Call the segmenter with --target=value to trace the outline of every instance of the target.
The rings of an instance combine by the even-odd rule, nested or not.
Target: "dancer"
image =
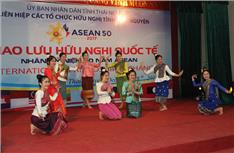
[[[110,84],[109,79],[109,73],[103,66],[101,69],[101,76],[100,74],[101,81],[96,84],[98,97],[98,101],[97,101],[100,112],[99,110],[99,118],[100,120],[104,120],[104,118],[107,118],[112,120],[121,119],[122,116],[120,111],[119,110],[111,101],[111,96],[112,98],[115,94],[113,90],[113,86]]]
[[[82,70],[82,89],[81,96],[87,105],[89,109],[92,109],[92,106],[90,104],[90,100],[94,97],[93,84],[93,80],[95,69],[99,68],[103,59],[103,56],[100,56],[100,60],[99,64],[93,63],[94,62],[89,62],[89,56],[87,51],[86,51],[82,53],[82,58],[79,60],[82,62],[79,62],[77,67]]]
[[[119,107],[121,110],[123,107],[123,105],[126,98],[123,94],[122,96],[122,90],[123,84],[126,80],[127,82],[126,74],[128,71],[128,63],[124,61],[123,56],[122,58],[122,53],[119,51],[117,51],[115,55],[116,59],[116,61],[110,64],[108,64],[108,57],[106,60],[106,65],[107,69],[114,67],[116,72],[116,76],[117,92],[119,93],[120,97],[121,103]]]
[[[55,89],[57,90],[54,94],[53,96],[49,95],[48,89],[50,85],[50,81],[48,77],[46,76],[41,75],[37,75],[38,82],[40,87],[40,89],[36,92],[35,97],[36,104],[31,117],[31,126],[30,124],[31,130],[31,134],[34,135],[38,132],[40,132],[44,134],[47,134],[56,135],[60,133],[66,128],[67,128],[67,123],[63,116],[64,115],[60,112],[50,112],[48,111],[50,102],[54,101],[57,97],[58,96],[59,88]]]
[[[68,77],[68,72],[71,71],[77,71],[77,67],[69,67],[69,66],[65,64],[67,56],[65,52],[64,54],[63,52],[59,54],[60,59],[59,64],[58,62],[55,66],[55,71],[56,73],[60,72],[58,77],[58,81],[61,88],[60,89],[60,93],[63,99],[65,105],[66,107],[67,101],[67,95],[66,88],[66,84]]]
[[[232,88],[230,88],[230,90],[224,88],[220,83],[213,79],[211,79],[210,73],[208,69],[203,69],[202,75],[204,80],[204,82],[200,83],[196,83],[195,78],[196,80],[197,76],[196,74],[192,75],[192,80],[194,88],[195,87],[199,87],[203,89],[205,93],[205,99],[200,99],[198,106],[198,108],[199,112],[206,115],[213,114],[217,112],[218,112],[219,116],[223,114],[223,107],[219,106],[221,105],[221,101],[218,96],[217,90],[216,90],[217,88],[224,92],[228,94],[231,94],[232,92]]]
[[[130,117],[139,118],[141,115],[141,102],[140,97],[143,93],[142,86],[136,79],[136,71],[133,69],[129,69],[128,73],[127,74],[127,80],[129,81],[124,82],[122,92],[122,94],[126,96],[127,116]]]
[[[143,72],[148,75],[149,74],[151,73],[155,73],[156,77],[155,75],[156,90],[155,88],[156,102],[160,102],[160,111],[164,111],[168,109],[167,108],[166,104],[167,98],[169,94],[169,82],[170,78],[166,73],[166,72],[170,75],[175,77],[179,77],[183,74],[183,70],[178,74],[175,73],[171,71],[171,70],[167,65],[163,63],[162,55],[156,54],[155,55],[156,64],[147,71],[144,70]],[[144,66],[145,67],[143,63],[142,66]]]
[[[55,72],[56,58],[54,56],[50,55],[48,55],[47,62],[47,68],[45,68],[44,74],[48,77],[50,81],[50,85],[48,89],[48,91],[51,96],[55,94],[57,91],[58,86],[59,88],[58,79],[59,73],[62,71],[58,71],[58,73]],[[63,100],[61,94],[59,93],[56,99],[52,102],[50,103],[52,111],[55,112],[61,111],[65,117],[66,113],[66,108],[65,108]]]

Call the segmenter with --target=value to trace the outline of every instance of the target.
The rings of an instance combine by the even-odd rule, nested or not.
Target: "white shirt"
[[[40,90],[39,89],[36,93],[35,97],[36,103],[35,107],[33,111],[32,115],[39,117],[40,117],[39,114],[43,115],[41,116],[44,117],[49,113],[47,111],[49,103],[44,106],[42,106],[42,101],[41,101],[44,96],[44,91]],[[51,101],[53,101],[57,98],[58,94],[57,91],[53,96],[49,96]]]
[[[161,82],[170,80],[170,78],[167,74],[166,76],[166,72],[170,74],[172,76],[176,76],[176,73],[172,72],[172,70],[167,66],[169,65],[166,65],[164,71],[164,77],[162,78],[158,78],[159,72],[160,71],[156,71],[155,76],[156,74],[155,81],[156,82]],[[144,71],[144,73],[148,75],[149,74],[154,72],[154,67],[155,69],[156,63],[155,65],[151,67],[148,71]]]
[[[111,102],[111,96],[112,96],[112,98],[115,94],[116,93],[112,92],[112,95],[110,96],[108,92],[106,91],[101,91],[101,88],[103,84],[102,82],[98,82],[97,84],[96,82],[96,87],[98,98],[98,99],[97,103],[100,104],[107,104]]]
[[[65,76],[65,70],[64,70],[60,72],[60,76],[59,75],[58,80],[65,82],[68,80],[62,77],[61,76]],[[56,63],[55,68],[55,72],[57,73],[58,72],[58,68],[60,64],[62,64],[60,60],[59,63]],[[69,71],[76,71],[77,70],[77,66],[75,67],[70,67],[69,65]]]

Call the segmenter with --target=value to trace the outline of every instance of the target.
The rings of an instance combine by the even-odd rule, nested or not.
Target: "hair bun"
[[[160,56],[162,59],[162,55],[157,53],[155,53],[154,56],[155,56],[155,60],[157,60]]]
[[[131,73],[129,72],[135,71],[133,68],[129,68],[128,72],[126,73]]]
[[[122,52],[118,50],[116,50],[115,56],[120,55],[118,54],[122,55]]]
[[[42,79],[43,75],[39,74],[38,73],[37,78],[38,80]]]
[[[48,58],[52,55],[50,53],[46,53],[46,58]]]
[[[87,53],[89,52],[85,51],[82,53],[82,56],[83,58],[85,54],[89,54]]]
[[[107,71],[105,67],[101,67],[101,72],[106,72]]]
[[[208,71],[208,68],[207,67],[203,67],[201,70],[202,74],[204,71]]]

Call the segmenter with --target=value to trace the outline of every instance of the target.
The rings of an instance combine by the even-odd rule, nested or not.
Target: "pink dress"
[[[115,96],[114,95],[114,91],[110,96],[106,89],[110,88],[113,89],[113,86],[111,84],[107,83],[98,82],[97,85],[98,102],[98,105],[99,109],[103,114],[106,118],[111,119],[121,119],[122,117],[122,115],[120,111],[116,106],[116,105],[111,102],[112,101],[111,96]]]

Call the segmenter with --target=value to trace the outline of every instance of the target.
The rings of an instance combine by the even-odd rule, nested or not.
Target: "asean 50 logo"
[[[91,28],[92,29],[84,28],[75,28],[71,29],[65,24],[62,25],[60,22],[57,22],[57,23],[49,25],[49,30],[47,33],[51,42],[54,42],[58,44],[58,45],[62,45],[61,44],[65,38],[71,37],[72,39],[76,39],[86,41],[104,40],[104,41],[108,39],[112,36],[112,31],[107,29]]]
[[[57,23],[49,25],[49,31],[47,33],[48,37],[49,35],[50,42],[54,42],[58,44],[58,45],[62,45],[61,44],[64,38],[69,36],[70,33],[68,28],[66,24],[65,24],[62,26],[61,22],[57,22]]]

